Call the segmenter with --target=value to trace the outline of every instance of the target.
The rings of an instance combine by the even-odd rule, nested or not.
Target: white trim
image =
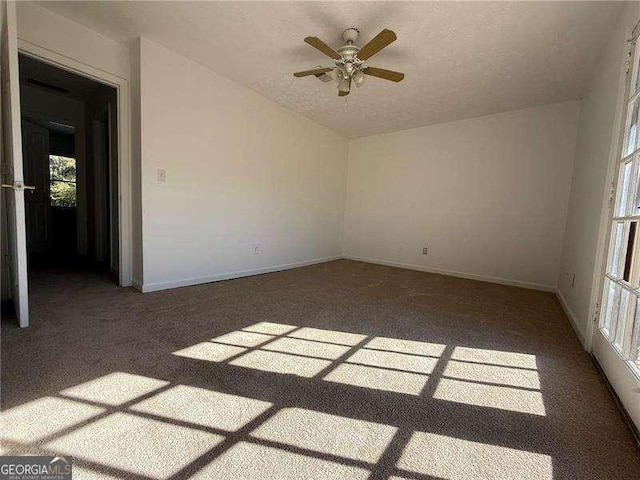
[[[425,272],[487,282],[518,287],[550,292],[556,292],[556,286],[545,285],[522,281],[469,273],[429,267],[419,265],[402,263],[383,260],[372,258],[344,254],[343,258],[370,263]]]
[[[143,286],[140,282],[135,279],[133,279],[132,282],[132,287],[141,292],[143,291]]]
[[[555,294],[559,302],[570,322],[575,333],[583,347],[587,352],[590,346],[584,334],[579,327],[579,323],[577,318],[559,288],[556,288]]]
[[[35,59],[113,87],[117,89],[118,113],[118,171],[119,217],[119,248],[120,252],[119,267],[119,285],[124,286],[131,286],[133,262],[132,249],[132,208],[131,181],[132,177],[130,116],[131,116],[130,104],[129,81],[119,76],[94,67],[49,49],[18,38],[18,52]]]
[[[621,158],[626,134],[626,123],[628,104],[628,86],[627,82],[631,82],[633,77],[629,76],[626,69],[627,50],[624,51],[618,78],[618,94],[616,102],[616,108],[610,148],[606,179],[600,216],[600,223],[598,231],[597,247],[593,273],[589,307],[589,313],[593,315],[595,303],[600,304],[600,315],[602,315],[602,301],[604,282],[611,230],[611,223],[615,213],[615,204],[610,204],[611,191],[616,192],[618,167],[628,156]],[[594,340],[600,320],[599,315],[597,319],[590,316],[587,326],[587,331],[585,335],[585,351],[592,353]]]
[[[178,280],[139,285],[137,281],[134,285],[136,288],[144,293],[189,286],[226,280],[239,278],[256,275],[281,271],[342,259],[342,254],[326,257],[286,264],[265,267],[261,267],[256,269],[217,274],[209,276],[189,278]]]

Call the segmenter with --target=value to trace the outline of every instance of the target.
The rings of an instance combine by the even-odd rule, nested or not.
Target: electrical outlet
[[[259,244],[254,244],[252,247],[252,252],[254,255],[262,253],[261,252],[261,245]]]
[[[165,169],[157,169],[157,182],[163,183],[166,182],[166,173]]]
[[[428,247],[423,247],[422,252],[423,255],[427,255],[428,253]]]

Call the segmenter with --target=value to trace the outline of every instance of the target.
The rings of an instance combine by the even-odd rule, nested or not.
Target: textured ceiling
[[[577,98],[581,95],[603,47],[621,10],[621,4],[610,2],[241,2],[47,2],[42,5],[119,41],[127,41],[138,36],[147,37],[349,138],[353,138]],[[334,82],[323,83],[314,77],[294,78],[291,73],[320,64],[329,64],[326,57],[303,42],[305,36],[317,36],[335,47],[342,45],[340,33],[352,25],[361,30],[360,46],[384,28],[395,30],[399,40],[369,60],[370,65],[406,72],[406,80],[397,84],[370,77],[362,88],[353,91],[345,105],[345,98],[338,98]]]

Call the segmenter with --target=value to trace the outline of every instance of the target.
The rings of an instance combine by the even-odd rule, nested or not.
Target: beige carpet
[[[330,479],[442,479],[461,480],[640,479],[640,453],[589,356],[583,351],[553,294],[344,260],[285,272],[143,295],[114,285],[105,277],[80,273],[49,272],[32,275],[32,327],[21,331],[5,319],[2,332],[2,453],[35,453],[72,455],[75,478]]]

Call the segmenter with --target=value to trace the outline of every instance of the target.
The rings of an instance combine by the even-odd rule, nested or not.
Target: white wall
[[[336,134],[254,93],[151,41],[141,38],[140,51],[141,103],[142,209],[145,291],[215,280],[240,273],[323,259],[341,254],[348,141]],[[156,182],[156,169],[166,169],[166,183]],[[261,254],[252,254],[253,244],[261,245]]]
[[[609,177],[618,154],[618,139],[623,106],[624,82],[620,80],[626,64],[627,40],[640,15],[639,3],[635,2],[628,6],[621,16],[617,26],[601,57],[582,101],[575,163],[565,237],[562,255],[559,285],[559,291],[579,336],[584,340],[589,337],[589,326],[593,305],[599,299],[599,288],[593,289],[600,250],[599,234],[604,204],[608,201]]]
[[[567,209],[579,109],[579,102],[567,102],[431,126],[354,140],[350,143],[345,239],[345,252],[348,256],[470,277],[553,290],[556,285]],[[422,246],[428,246],[428,255],[422,255]]]
[[[17,9],[18,36],[20,40],[39,46],[125,79],[129,78],[130,65],[128,47],[96,32],[29,1],[18,1]]]

